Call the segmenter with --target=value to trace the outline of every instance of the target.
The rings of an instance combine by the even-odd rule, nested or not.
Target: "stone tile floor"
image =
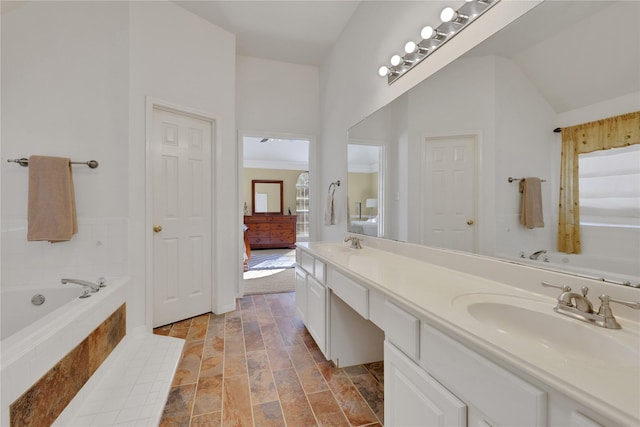
[[[208,426],[361,426],[380,427],[383,421],[383,362],[337,369],[326,360],[304,326],[295,309],[295,292],[247,296],[237,301],[236,311],[222,315],[206,314],[155,329],[154,333],[182,338],[186,341],[160,425],[193,427]]]

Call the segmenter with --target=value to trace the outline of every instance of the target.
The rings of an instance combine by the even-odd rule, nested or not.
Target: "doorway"
[[[244,211],[244,230],[245,236],[243,257],[246,261],[242,273],[242,294],[250,294],[293,291],[295,287],[294,273],[295,259],[295,249],[291,242],[308,241],[310,236],[312,196],[309,161],[311,140],[306,137],[299,137],[253,133],[241,136],[242,146],[242,191],[241,198]],[[282,182],[282,211],[266,215],[260,212],[251,204],[256,200],[256,195],[252,194],[253,188],[252,183],[257,181],[269,181]]]

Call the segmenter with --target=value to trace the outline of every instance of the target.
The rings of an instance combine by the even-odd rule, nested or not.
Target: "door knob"
[[[153,227],[153,231],[157,233],[162,231],[162,226],[160,225],[154,225]]]
[[[467,221],[467,225],[473,225],[474,223],[475,222],[471,219],[468,219]]]

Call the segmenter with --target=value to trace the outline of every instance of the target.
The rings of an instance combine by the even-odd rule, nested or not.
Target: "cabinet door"
[[[295,290],[296,306],[298,313],[303,321],[306,322],[307,304],[307,273],[299,268],[296,267],[295,272]]]
[[[307,314],[306,325],[308,330],[316,342],[322,352],[325,353],[326,347],[326,296],[325,287],[313,277],[309,275],[307,278]]]
[[[466,426],[467,417],[467,406],[390,343],[385,340],[384,347],[384,385],[384,409],[385,417],[384,424],[388,426],[402,426],[406,427],[421,426]]]

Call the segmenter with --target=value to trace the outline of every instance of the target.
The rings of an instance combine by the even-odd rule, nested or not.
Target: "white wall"
[[[340,37],[338,43],[322,63],[320,76],[321,94],[321,120],[322,126],[319,143],[322,187],[328,187],[329,183],[338,179],[345,179],[347,174],[346,157],[347,129],[388,103],[527,11],[540,1],[504,1],[497,4],[481,18],[412,70],[388,87],[386,80],[377,76],[377,67],[387,63],[392,54],[401,52],[404,43],[410,39],[417,39],[420,28],[425,25],[438,23],[440,10],[451,3],[443,1],[415,2],[362,2]],[[336,191],[338,225],[321,227],[321,238],[328,240],[336,240],[342,238],[346,228],[346,191]]]
[[[293,64],[251,57],[239,56],[236,59],[236,123],[238,129],[244,130],[313,135],[317,134],[319,118],[319,71],[317,67]]]
[[[238,186],[236,169],[237,159],[235,131],[235,36],[213,25],[170,2],[130,2],[130,43],[129,47],[130,77],[129,107],[130,121],[128,154],[129,159],[130,271],[134,283],[139,283],[135,294],[136,308],[133,321],[137,324],[151,324],[151,312],[142,310],[142,301],[147,301],[153,286],[151,272],[145,270],[145,261],[149,259],[151,213],[145,210],[146,179],[145,98],[151,97],[211,115],[215,118],[213,177],[213,254],[212,267],[214,312],[221,312],[235,309],[235,295],[241,263],[240,257],[241,226],[239,212],[232,207],[239,206]]]
[[[121,276],[127,272],[127,237],[128,196],[127,192],[128,98],[128,7],[126,3],[90,2],[23,2],[2,12],[2,287],[54,281],[64,276],[75,276],[92,280],[100,276]],[[28,169],[5,161],[9,158],[27,157],[33,154],[67,157],[78,161],[97,160],[101,165],[94,170],[82,165],[72,166],[79,226],[79,232],[69,243],[26,242],[28,178]]]
[[[150,214],[146,205],[147,178],[146,159],[146,97],[152,97],[212,115],[216,121],[214,157],[214,253],[213,260],[214,312],[233,310],[240,268],[241,215],[233,207],[238,206],[235,131],[235,37],[170,2],[25,2],[2,14],[2,249],[2,286],[56,279],[63,275],[94,279],[101,275],[132,275],[128,305],[128,327],[151,326],[150,298],[153,286],[146,262],[150,260]],[[75,160],[97,159],[101,166],[96,170],[74,165],[74,178],[79,219],[79,234],[67,243],[26,242],[27,169],[3,161],[7,158],[22,157],[32,154],[68,156]]]

